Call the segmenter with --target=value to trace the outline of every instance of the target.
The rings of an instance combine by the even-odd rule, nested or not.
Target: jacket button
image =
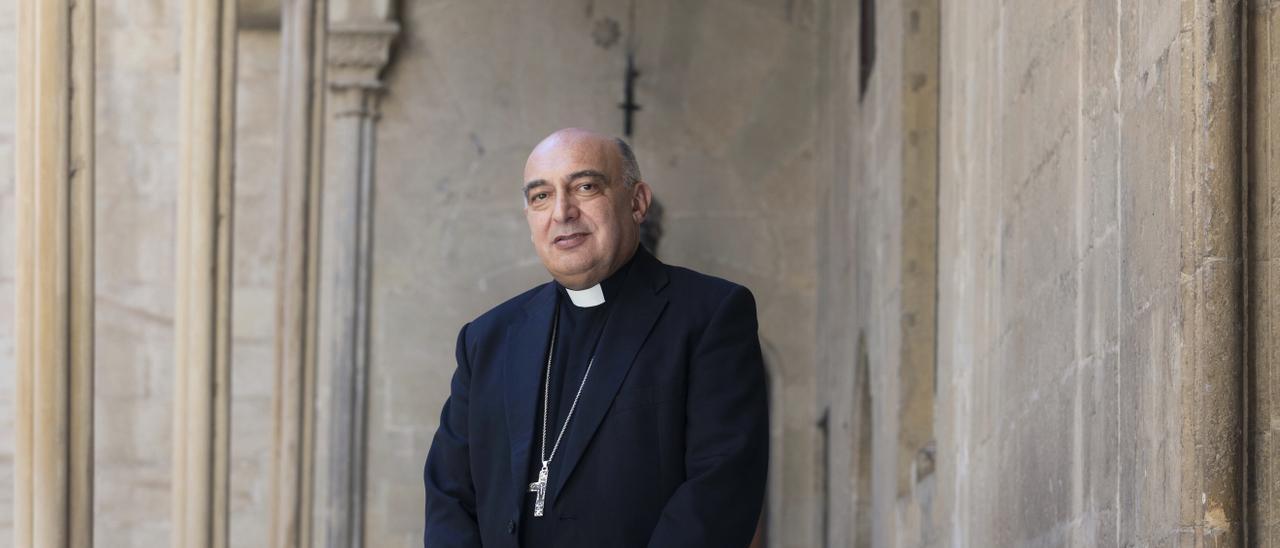
[[[516,525],[514,520],[509,520],[508,524],[507,525],[507,532],[510,534],[514,534]]]

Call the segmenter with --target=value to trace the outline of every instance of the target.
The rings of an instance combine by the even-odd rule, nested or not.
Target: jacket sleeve
[[[475,492],[470,469],[468,430],[468,410],[470,375],[470,366],[466,350],[466,325],[459,334],[456,346],[457,368],[452,378],[450,395],[444,405],[437,430],[427,457],[424,470],[424,479],[426,494],[424,544],[425,548],[481,548],[481,541],[476,514]]]
[[[735,285],[706,327],[689,366],[685,465],[686,478],[665,505],[648,545],[653,548],[696,547],[746,547],[751,542],[761,514],[768,463],[768,408],[763,359],[759,343],[755,301],[749,290]]]

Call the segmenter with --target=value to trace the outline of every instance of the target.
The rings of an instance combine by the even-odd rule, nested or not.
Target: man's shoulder
[[[716,308],[730,296],[737,293],[744,293],[750,296],[750,290],[743,285],[727,279],[697,271],[687,267],[664,264],[669,278],[667,289],[670,293],[679,297],[680,302],[704,308]]]
[[[492,327],[506,325],[515,319],[523,317],[525,308],[529,301],[536,297],[539,292],[545,289],[552,282],[547,282],[533,287],[491,308],[478,316],[469,323],[472,329],[484,330]]]
[[[664,264],[672,285],[680,289],[709,290],[717,292],[727,292],[740,285],[721,277],[705,273],[683,266]]]
[[[695,334],[700,333],[714,325],[721,329],[728,328],[757,330],[757,308],[754,296],[746,286],[724,278],[704,273],[689,268],[667,265],[668,281],[659,294],[667,298],[667,318],[676,329],[683,329]]]

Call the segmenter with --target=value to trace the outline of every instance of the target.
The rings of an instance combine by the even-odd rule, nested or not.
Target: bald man
[[[430,548],[476,547],[747,547],[753,536],[762,507],[768,456],[768,411],[754,297],[744,286],[660,262],[639,244],[639,228],[651,203],[651,193],[626,142],[577,128],[554,132],[535,147],[526,162],[522,189],[532,244],[552,279],[495,307],[462,327],[456,342],[457,366],[424,469],[426,496],[425,547]]]

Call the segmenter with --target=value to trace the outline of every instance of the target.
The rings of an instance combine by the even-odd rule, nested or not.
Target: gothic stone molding
[[[400,31],[400,24],[389,21],[344,21],[331,23],[328,36],[328,70],[330,86],[335,90],[354,88],[382,89],[381,73],[389,63],[393,44]]]

